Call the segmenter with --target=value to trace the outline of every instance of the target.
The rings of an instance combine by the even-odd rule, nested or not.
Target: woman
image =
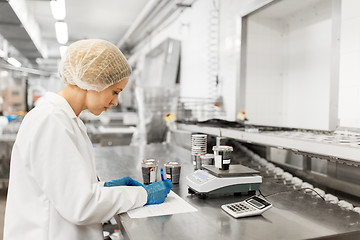
[[[116,46],[104,40],[91,39],[76,42],[70,45],[59,66],[59,75],[66,84],[65,88],[57,94],[53,93],[47,93],[36,107],[26,115],[20,127],[12,153],[9,184],[5,216],[4,233],[4,240],[28,239],[41,239],[45,240],[62,239],[78,239],[82,240],[103,239],[101,222],[106,222],[116,214],[147,204],[157,204],[164,201],[172,186],[171,182],[167,180],[145,186],[128,177],[108,182],[98,182],[96,175],[92,145],[87,135],[86,128],[78,116],[83,110],[87,109],[93,114],[98,115],[105,111],[112,105],[116,106],[120,92],[125,88],[132,70],[124,56]]]

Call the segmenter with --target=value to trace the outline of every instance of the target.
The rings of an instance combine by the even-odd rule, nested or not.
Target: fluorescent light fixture
[[[61,46],[60,45],[59,50],[62,58],[64,56],[66,51],[68,47],[66,46]]]
[[[60,44],[66,44],[68,40],[68,31],[67,24],[64,22],[56,22],[55,24],[55,28],[57,40]]]
[[[16,67],[21,67],[22,64],[16,59],[12,57],[11,57],[7,59],[7,62]]]
[[[57,20],[64,20],[66,16],[65,0],[53,0],[50,2],[51,8],[51,9],[53,17]]]

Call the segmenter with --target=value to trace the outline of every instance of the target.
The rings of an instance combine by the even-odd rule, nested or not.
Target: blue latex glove
[[[152,183],[152,184],[145,186],[144,187],[148,194],[148,199],[146,205],[159,204],[164,202],[166,200],[165,199],[173,186],[172,182],[170,180],[166,179],[167,180]]]
[[[121,186],[140,186],[144,187],[144,185],[133,179],[127,176],[119,179],[113,180],[112,180],[108,182],[105,182],[104,186],[106,187]]]

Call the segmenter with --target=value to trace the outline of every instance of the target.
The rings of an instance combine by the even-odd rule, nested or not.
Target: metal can
[[[201,160],[201,165],[213,165],[214,163],[214,154],[204,154],[206,155],[202,155],[200,156]]]
[[[154,159],[144,159],[141,165],[142,169],[143,183],[146,185],[150,184],[157,181],[157,177],[158,161]]]
[[[194,170],[201,169],[201,156],[204,154],[196,154],[198,155],[194,155],[192,156],[193,162]]]
[[[223,170],[228,170],[231,160],[233,149],[233,147],[229,146],[215,146],[213,147],[215,163],[215,167],[220,169]]]
[[[181,168],[181,163],[173,161],[165,164],[165,166],[166,178],[172,181],[173,184],[177,184],[179,183]]]
[[[191,137],[191,153],[194,157],[195,156],[199,154],[206,154],[207,150],[207,135],[203,134],[193,134]]]

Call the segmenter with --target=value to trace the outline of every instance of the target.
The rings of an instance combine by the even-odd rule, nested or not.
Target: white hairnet
[[[59,65],[59,75],[66,84],[76,85],[83,89],[101,91],[125,78],[129,77],[131,73],[131,68],[125,57],[117,47],[108,41],[96,39],[90,39],[86,40],[82,40],[75,42],[69,46]]]

